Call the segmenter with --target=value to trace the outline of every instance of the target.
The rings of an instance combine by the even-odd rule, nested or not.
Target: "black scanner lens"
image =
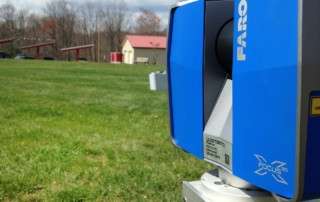
[[[230,78],[232,78],[232,74],[233,56],[233,20],[231,20],[225,24],[222,28],[218,36],[216,46],[216,51],[219,62],[225,69],[225,70]]]

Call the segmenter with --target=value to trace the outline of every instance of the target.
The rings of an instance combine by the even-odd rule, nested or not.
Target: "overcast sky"
[[[162,19],[164,24],[165,22],[166,24],[168,17],[168,10],[169,6],[175,2],[177,1],[175,0],[125,0],[130,10],[134,12],[138,10],[142,7],[151,9],[156,12]],[[41,11],[44,6],[49,0],[0,0],[0,5],[4,3],[9,2],[13,3],[16,7],[28,9],[28,10],[37,12]],[[75,1],[79,2],[98,1],[103,2],[103,1],[107,2],[111,0],[77,0]]]

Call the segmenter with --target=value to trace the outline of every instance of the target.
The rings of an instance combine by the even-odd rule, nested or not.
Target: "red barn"
[[[133,35],[127,35],[123,44],[122,52],[123,54],[123,62],[126,64],[134,64],[138,63],[155,64],[165,64],[166,62],[166,52],[167,38],[164,36],[155,36]]]

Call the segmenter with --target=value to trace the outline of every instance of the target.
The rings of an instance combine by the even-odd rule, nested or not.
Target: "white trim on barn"
[[[134,58],[134,54],[135,50],[134,49],[130,43],[129,40],[126,40],[122,49],[123,59],[124,64],[133,64],[135,63]]]

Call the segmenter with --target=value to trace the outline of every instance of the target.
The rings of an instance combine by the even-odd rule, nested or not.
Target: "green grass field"
[[[175,148],[171,143],[168,126],[167,98],[166,93],[156,93],[148,90],[148,74],[160,67],[114,65],[86,63],[0,60],[0,201],[181,201],[181,184],[183,180],[197,180],[210,166],[190,156]]]

